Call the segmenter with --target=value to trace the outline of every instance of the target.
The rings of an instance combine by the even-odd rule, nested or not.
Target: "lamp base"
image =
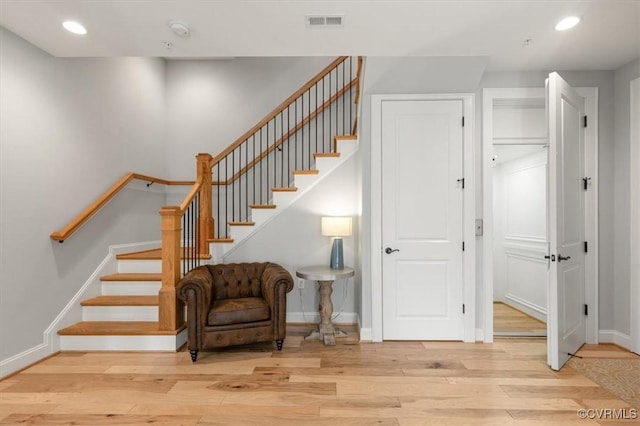
[[[330,269],[344,269],[343,250],[343,243],[342,238],[336,237],[333,241],[330,260]]]

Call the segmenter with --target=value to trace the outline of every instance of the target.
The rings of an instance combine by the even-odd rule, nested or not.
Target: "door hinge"
[[[588,305],[586,304],[584,304],[584,316],[588,316]]]
[[[465,304],[463,304],[462,307],[462,313],[465,314]]]
[[[461,184],[461,188],[464,189],[465,187],[465,178],[460,178],[462,179],[457,179],[456,182]]]
[[[463,240],[462,245],[462,251],[465,251],[465,243]]]
[[[591,179],[590,177],[585,177],[581,180],[583,180],[583,188],[586,192],[587,189],[588,191],[589,183]]]
[[[584,243],[584,253],[588,253],[588,243],[586,240]]]
[[[583,127],[586,128],[588,124],[588,120],[586,114],[583,118]]]
[[[462,116],[462,127],[465,127],[465,118],[466,117]]]

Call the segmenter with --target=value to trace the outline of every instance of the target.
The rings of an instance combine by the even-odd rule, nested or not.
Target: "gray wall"
[[[334,59],[325,57],[293,58],[238,58],[227,60],[172,60],[166,62],[166,93],[167,101],[168,145],[166,153],[169,179],[194,179],[193,173],[196,153],[207,152],[214,155],[228,146],[281,103]]]
[[[627,335],[631,333],[630,314],[630,256],[630,160],[631,156],[630,145],[630,81],[640,76],[640,58],[618,69],[614,74],[614,157],[615,167],[614,176],[615,188],[613,193],[614,219],[615,224],[614,265],[613,263],[615,285],[613,299],[613,303],[615,307],[613,325],[611,329]],[[638,259],[632,261],[638,263]]]
[[[165,202],[162,193],[129,190],[101,210],[93,220],[62,244],[51,240],[48,235],[63,226],[129,170],[162,177],[164,173],[164,65],[162,60],[135,58],[111,59],[56,59],[0,27],[0,230],[0,361],[43,342],[43,332],[106,256],[110,244],[155,240],[159,239],[159,207]]]

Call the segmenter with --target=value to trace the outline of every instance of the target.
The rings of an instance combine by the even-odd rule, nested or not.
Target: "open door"
[[[549,143],[549,256],[550,266],[549,270],[548,315],[547,330],[548,334],[548,362],[552,369],[559,370],[567,361],[586,341],[585,297],[585,190],[588,184],[585,175],[584,99],[556,73],[550,73],[548,83]]]

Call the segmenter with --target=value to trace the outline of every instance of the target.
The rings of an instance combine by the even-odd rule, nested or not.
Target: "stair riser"
[[[60,336],[60,350],[93,351],[91,350],[102,351],[169,351],[174,352],[186,343],[187,335],[186,330],[184,330],[175,336],[105,336],[101,335],[95,336],[70,336],[66,335]]]
[[[297,192],[274,192],[273,195],[273,203],[280,209],[284,209],[290,205],[293,201],[297,195]]]
[[[254,229],[259,226],[271,217],[277,214],[277,209],[252,209],[251,214],[251,221],[255,222],[255,226],[250,228]]]
[[[117,269],[118,273],[161,273],[161,260],[118,260]]]
[[[83,321],[158,321],[159,315],[157,306],[83,306]]]
[[[310,187],[319,179],[320,179],[320,175],[295,175],[295,186],[299,188],[298,192],[302,193]]]
[[[255,225],[253,226],[230,226],[230,234],[234,239],[234,243],[230,244],[224,244],[224,246],[231,246],[235,245],[237,241],[241,241],[242,240],[251,233],[253,232]]]
[[[338,157],[336,158],[320,158],[316,159],[315,169],[319,170],[320,174],[327,173],[341,164],[342,160]]]
[[[102,282],[102,295],[158,295],[161,286],[161,282],[134,282],[123,281],[119,282]]]

